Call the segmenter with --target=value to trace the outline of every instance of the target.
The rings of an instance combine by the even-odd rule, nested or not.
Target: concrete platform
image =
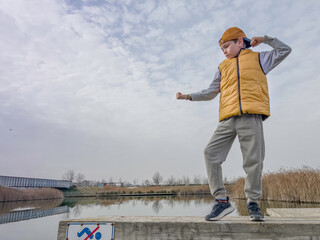
[[[320,208],[267,208],[267,214],[274,217],[309,217],[320,218]]]
[[[266,217],[266,222],[252,222],[246,217],[241,216],[235,217],[226,217],[219,221],[213,222],[206,222],[203,217],[180,217],[176,216],[166,217],[160,217],[140,216],[136,217],[132,216],[104,216],[106,217],[78,219],[64,221],[60,221],[57,240],[66,240],[67,224],[74,223],[114,223],[115,240],[145,240],[149,239],[158,240],[176,239],[187,240],[195,239],[208,240],[235,239],[239,240],[244,239],[272,239],[279,240],[286,239],[307,240],[320,239],[320,218],[316,217]],[[110,238],[101,238],[101,240],[107,239],[110,240]]]

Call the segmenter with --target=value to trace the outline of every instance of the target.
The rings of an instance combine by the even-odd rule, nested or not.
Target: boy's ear
[[[238,40],[239,46],[241,46],[242,48],[244,41],[242,37],[239,37]]]

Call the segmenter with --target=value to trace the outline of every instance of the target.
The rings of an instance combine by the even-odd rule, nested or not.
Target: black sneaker
[[[205,220],[210,221],[215,221],[220,219],[234,211],[235,208],[230,204],[229,199],[229,198],[225,199],[217,199],[215,205],[214,205],[212,210],[211,213],[206,216],[205,215]]]
[[[253,221],[264,221],[264,217],[262,213],[261,214],[261,209],[260,209],[258,204],[254,202],[250,202],[247,207],[248,207],[249,215],[250,220]]]

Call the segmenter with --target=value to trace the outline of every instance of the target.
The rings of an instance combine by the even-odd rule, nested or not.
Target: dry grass
[[[18,190],[10,188],[2,187],[0,185],[0,202],[22,201],[35,200],[59,199],[63,197],[63,193],[60,191],[56,189],[48,188],[32,189],[28,189]]]
[[[101,191],[107,192],[110,191],[117,192],[125,194],[138,194],[142,193],[146,194],[151,193],[164,193],[162,194],[169,193],[183,195],[196,195],[205,194],[209,193],[209,189],[208,185],[199,185],[195,186],[153,186],[143,187],[129,188],[109,186],[105,186]]]
[[[282,169],[278,172],[274,173],[268,173],[263,175],[262,182],[262,199],[265,200],[288,201],[289,202],[314,202],[312,203],[320,202],[320,170],[316,169],[306,168],[301,169],[296,169],[288,170]],[[234,186],[232,194],[234,198],[245,198],[244,190],[244,178],[239,178],[236,182]]]
[[[245,196],[244,189],[245,179],[243,178],[239,178],[235,183],[233,186],[232,190],[230,195],[234,198],[240,199],[244,199],[246,198]]]

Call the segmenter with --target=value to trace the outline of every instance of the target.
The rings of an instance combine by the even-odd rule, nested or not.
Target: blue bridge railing
[[[41,210],[43,209],[28,210],[12,212],[6,214],[0,215],[0,224],[21,221],[26,220],[43,217],[59,214],[66,213],[70,212],[69,211],[69,207],[67,206],[59,206],[61,207],[50,208],[52,209],[47,209]]]
[[[72,181],[64,180],[43,179],[39,178],[32,178],[20,177],[4,176],[0,176],[0,186],[9,187],[35,187],[39,188],[43,187],[48,188],[70,188],[72,185]]]

